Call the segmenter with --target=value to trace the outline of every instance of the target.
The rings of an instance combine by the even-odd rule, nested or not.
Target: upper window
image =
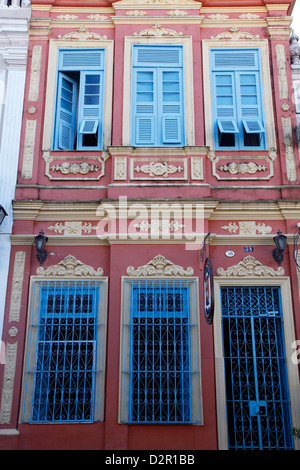
[[[59,51],[58,60],[57,88],[56,93],[56,109],[54,119],[54,125],[53,150],[98,150],[103,148],[103,117],[104,83],[105,53],[105,49],[81,49],[75,50],[67,49]]]
[[[185,145],[185,141],[183,77],[183,46],[143,45],[133,45],[132,69],[132,129],[131,140],[133,146],[180,146]]]
[[[263,99],[259,49],[211,49],[211,73],[213,133],[214,145],[215,149],[266,149],[266,137]]]

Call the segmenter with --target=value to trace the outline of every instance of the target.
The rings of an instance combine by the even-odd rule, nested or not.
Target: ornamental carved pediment
[[[150,261],[145,265],[135,268],[131,266],[127,268],[127,274],[135,277],[162,276],[175,277],[192,276],[194,272],[190,266],[186,269],[178,265],[174,264],[161,255],[157,255]]]
[[[71,276],[82,277],[86,276],[87,277],[103,277],[103,269],[99,268],[96,270],[92,267],[85,264],[71,255],[68,255],[61,261],[56,265],[51,266],[46,269],[40,267],[36,270],[37,275],[44,276],[48,276],[67,277]]]
[[[217,269],[217,275],[221,277],[272,277],[283,276],[285,272],[283,268],[280,267],[276,270],[270,267],[264,265],[260,262],[256,260],[252,255],[247,256],[241,261],[236,265],[230,267],[225,270],[221,267]]]

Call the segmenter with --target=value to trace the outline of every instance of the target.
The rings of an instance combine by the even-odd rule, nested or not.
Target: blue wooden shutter
[[[261,99],[259,81],[259,74],[255,72],[249,73],[240,72],[237,74],[237,78],[239,93],[240,106],[241,117],[244,128],[247,133],[264,133],[264,128],[262,122]]]
[[[80,77],[80,93],[78,111],[78,127],[77,148],[78,150],[89,149],[97,149],[102,147],[102,126],[103,104],[103,87],[104,75],[101,71],[100,73],[83,71]],[[85,145],[84,138],[85,135],[95,136],[94,137],[89,145]]]
[[[216,73],[214,77],[214,89],[215,105],[216,121],[216,125],[218,129],[221,133],[237,133],[239,132],[237,124],[237,111],[235,95],[235,81],[233,73],[227,73]]]
[[[162,70],[161,77],[161,85],[162,99],[158,102],[162,103],[162,144],[183,144],[182,132],[183,122],[183,101],[182,78],[182,74],[180,69],[170,69],[166,70]]]
[[[148,69],[144,69],[136,70],[134,74],[134,100],[133,104],[134,112],[134,131],[135,137],[134,141],[135,145],[142,145],[146,146],[155,144],[155,116],[157,96],[156,71],[153,67]]]
[[[57,104],[56,127],[56,143],[55,148],[65,150],[70,150],[74,149],[74,145],[76,128],[75,124],[76,122],[76,111],[77,89],[77,82],[60,71],[58,78],[58,95]]]

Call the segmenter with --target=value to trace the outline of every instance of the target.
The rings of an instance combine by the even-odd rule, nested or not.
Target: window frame
[[[132,101],[131,97],[132,83],[132,45],[160,45],[165,46],[169,45],[178,46],[183,45],[183,60],[184,64],[183,73],[183,89],[184,101],[183,105],[184,123],[183,135],[185,136],[185,146],[195,146],[194,100],[193,67],[192,37],[178,37],[174,38],[170,37],[137,37],[126,36],[124,46],[124,69],[123,92],[123,109],[122,146],[133,146],[131,141],[132,119]],[[167,149],[168,144],[160,146]]]
[[[112,104],[113,82],[113,61],[114,41],[105,39],[97,40],[90,40],[50,39],[49,51],[46,94],[45,111],[43,133],[42,151],[61,151],[65,152],[68,150],[53,150],[53,145],[56,97],[57,77],[57,71],[59,52],[60,49],[76,50],[77,49],[105,49],[105,61],[103,99],[102,141],[103,142],[102,149],[97,149],[97,151],[107,149],[111,144],[112,120]],[[96,151],[93,148],[90,150],[69,150],[69,152],[77,152]]]
[[[131,141],[132,145],[136,146],[169,147],[181,147],[185,145],[185,129],[184,88],[183,84],[184,70],[183,46],[175,44],[166,46],[162,45],[148,45],[133,44],[132,51],[134,57],[132,75],[132,88],[131,92],[132,96],[132,116]],[[170,65],[162,63],[152,63],[139,65],[137,61],[138,51],[142,48],[154,48],[158,49],[175,48],[179,51],[178,61],[178,65]],[[165,94],[169,92],[164,90],[164,75],[169,72],[178,74],[178,89],[177,93],[179,98],[176,103],[180,110],[180,113],[168,113],[163,110],[165,104],[166,108],[168,103],[163,101]],[[139,84],[144,82],[138,81],[138,74],[152,72],[152,82],[153,87],[151,92],[146,94],[152,94],[152,100],[148,104],[153,106],[153,113],[146,112],[137,113],[137,107],[148,105],[146,102],[139,102],[138,98],[142,93],[139,89]],[[148,142],[140,142],[139,127],[140,120],[146,120],[151,121],[151,125],[148,129],[151,129],[151,137]],[[175,129],[177,126],[176,133],[176,138],[169,138],[166,134],[166,121],[169,119],[176,120]]]
[[[108,281],[106,277],[97,278],[87,277],[71,277],[62,278],[49,276],[45,277],[39,276],[31,276],[30,283],[25,349],[23,369],[22,392],[20,411],[20,422],[34,424],[87,424],[93,422],[104,421],[105,372],[106,358],[106,345],[107,311]],[[67,287],[76,282],[82,283],[89,282],[99,288],[98,313],[98,326],[101,322],[101,327],[97,327],[96,337],[94,341],[98,343],[96,357],[96,373],[99,376],[95,378],[93,394],[94,396],[94,410],[93,419],[85,421],[76,420],[60,421],[56,420],[51,422],[43,421],[35,421],[31,419],[32,413],[32,409],[33,395],[35,391],[34,384],[35,379],[34,374],[30,372],[34,370],[37,358],[37,352],[39,317],[41,290],[43,283],[60,283]]]
[[[260,62],[261,78],[262,82],[261,91],[264,100],[265,134],[266,144],[264,148],[257,149],[257,147],[246,147],[242,151],[275,151],[277,147],[276,143],[275,124],[274,120],[273,103],[271,80],[269,57],[269,49],[268,40],[264,39],[238,40],[230,40],[210,39],[208,40],[203,40],[202,46],[203,54],[203,77],[204,99],[205,125],[206,145],[212,149],[226,151],[240,151],[241,149],[230,147],[216,147],[214,140],[214,126],[212,104],[211,95],[212,97],[211,74],[211,58],[210,53],[211,49],[227,50],[230,49],[238,49],[242,50],[249,49],[258,49],[260,54]]]
[[[170,425],[174,426],[181,425],[203,425],[202,397],[201,372],[200,335],[199,300],[199,293],[198,278],[192,277],[165,277],[161,276],[149,277],[123,277],[122,278],[121,328],[120,355],[119,407],[118,420],[119,424],[137,425]],[[130,391],[131,385],[128,372],[129,370],[129,364],[132,357],[132,352],[130,348],[131,335],[130,331],[131,307],[131,288],[132,284],[138,282],[147,283],[147,281],[152,283],[156,281],[161,282],[177,282],[188,283],[189,293],[191,324],[193,321],[194,331],[189,330],[190,342],[190,354],[191,368],[197,371],[191,375],[191,401],[190,405],[191,411],[191,420],[188,422],[156,422],[133,422],[129,420]]]

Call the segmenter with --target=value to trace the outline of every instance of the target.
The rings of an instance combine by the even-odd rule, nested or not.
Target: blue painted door
[[[241,287],[221,287],[221,304],[226,392],[226,396],[229,449],[292,449],[293,445],[289,395],[285,354],[283,324],[280,293],[280,287],[262,287],[245,286]]]

